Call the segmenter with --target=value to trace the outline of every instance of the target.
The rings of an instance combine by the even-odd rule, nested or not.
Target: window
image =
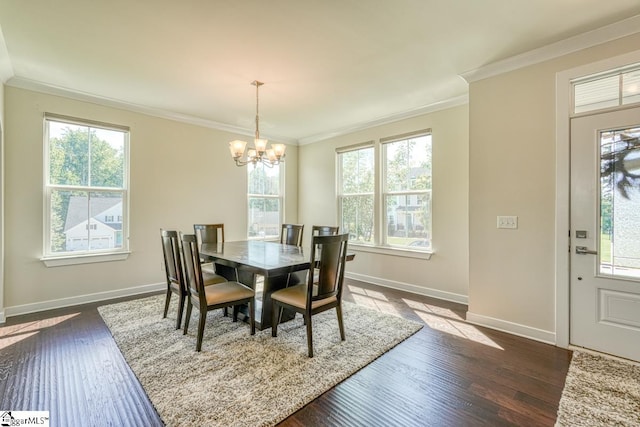
[[[427,134],[395,140],[392,139],[382,144],[383,187],[382,202],[385,215],[384,219],[385,243],[390,246],[420,248],[431,248],[431,135]]]
[[[428,252],[431,248],[431,139],[430,129],[415,133],[382,139],[378,143],[373,142],[354,147],[338,150],[338,205],[341,230],[350,234],[352,243]]]
[[[126,227],[128,192],[128,153],[129,133],[128,128],[49,114],[45,114],[45,216],[44,257],[54,257],[116,253],[127,251]],[[114,216],[126,220],[119,223],[113,223]]]
[[[271,239],[279,238],[282,219],[283,194],[281,174],[282,164],[269,167],[259,162],[247,165],[248,181],[248,238]]]
[[[620,106],[638,103],[640,102],[640,65],[637,64],[610,72],[581,78],[573,82],[574,100],[574,114],[582,113],[591,111],[611,108],[615,108]]]
[[[374,167],[374,146],[364,146],[352,150],[339,153],[339,162],[338,169],[340,185],[338,195],[339,214],[342,232],[349,233],[350,240],[363,243],[374,243],[374,188],[375,184]]]

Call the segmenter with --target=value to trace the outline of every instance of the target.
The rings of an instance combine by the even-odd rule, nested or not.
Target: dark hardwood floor
[[[422,330],[282,422],[280,426],[507,426],[553,426],[571,355],[570,351],[465,323],[466,306],[380,287],[347,279],[344,299],[426,324]],[[9,318],[0,329],[0,410],[50,410],[51,426],[81,425],[86,426],[156,426],[162,423],[142,388],[124,360],[96,309],[101,303],[85,305]]]

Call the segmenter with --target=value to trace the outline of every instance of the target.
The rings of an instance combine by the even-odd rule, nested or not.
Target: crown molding
[[[126,102],[119,100],[48,84],[20,77],[12,77],[5,83],[9,86],[67,98],[71,99],[134,112],[156,117],[232,133],[252,137],[255,135],[255,130],[244,128],[189,115],[169,111]],[[268,139],[295,145],[298,143],[296,139],[270,135],[263,135]]]
[[[380,118],[327,132],[302,138],[298,140],[298,145],[305,145],[329,139],[335,137],[352,133],[373,127],[391,123],[450,108],[470,103],[468,94],[464,94],[456,97],[423,106],[410,110],[386,116]]]
[[[640,32],[640,15],[636,15],[603,27],[577,35],[543,47],[536,49],[472,70],[459,74],[463,79],[470,83],[498,75],[559,57]]]

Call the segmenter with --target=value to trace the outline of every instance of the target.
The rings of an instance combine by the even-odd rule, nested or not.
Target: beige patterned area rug
[[[250,337],[248,324],[241,322],[234,323],[219,310],[209,312],[201,352],[195,352],[197,321],[197,310],[193,310],[188,335],[184,336],[181,330],[175,330],[176,298],[172,299],[172,309],[166,319],[162,318],[164,299],[164,295],[98,307],[99,311],[121,351],[166,425],[171,426],[270,426],[279,422],[419,330],[420,324],[345,302],[343,307],[346,341],[341,342],[335,310],[316,315],[313,320],[314,358],[307,358],[306,329],[300,316],[279,326],[277,338],[271,338],[271,330],[256,331],[256,335]]]
[[[640,365],[584,352],[574,351],[559,407],[556,426],[568,427],[579,426],[640,426]]]

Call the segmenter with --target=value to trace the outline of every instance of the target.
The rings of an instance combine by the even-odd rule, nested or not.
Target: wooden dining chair
[[[203,243],[212,244],[224,243],[224,224],[195,224],[193,226],[199,248]],[[217,273],[215,269],[215,264],[207,260],[201,259],[200,261],[204,280],[207,285],[211,284],[220,283],[226,281],[227,279]]]
[[[342,290],[346,260],[348,238],[348,234],[341,235],[313,236],[310,258],[310,268],[306,283],[297,285],[276,291],[271,295],[272,303],[272,336],[277,338],[277,326],[283,308],[287,308],[303,314],[307,332],[308,356],[313,358],[312,316],[332,308],[336,309],[341,340],[345,341],[345,337],[341,305]],[[314,267],[319,271],[318,282],[314,284],[313,279],[313,271]]]
[[[302,246],[304,224],[282,224],[281,235],[280,243],[283,244],[297,246],[299,247]]]
[[[165,304],[163,318],[167,317],[169,307],[172,294],[176,294],[179,298],[178,303],[178,310],[176,322],[176,329],[180,329],[185,300],[187,294],[182,265],[180,243],[178,232],[173,230],[165,230],[161,229],[161,238],[164,258],[167,286]]]
[[[312,225],[312,236],[325,235],[337,235],[339,232],[339,226]],[[318,279],[318,270],[314,268],[314,283],[317,283]]]
[[[202,342],[207,313],[212,310],[229,306],[234,306],[233,322],[237,322],[237,306],[241,304],[248,304],[250,321],[250,334],[255,335],[255,294],[254,290],[238,282],[230,281],[208,286],[204,286],[197,239],[195,235],[182,235],[182,246],[185,270],[185,279],[187,294],[187,309],[183,334],[187,334],[191,313],[194,306],[199,310],[199,320],[196,347],[196,351],[201,351]]]

